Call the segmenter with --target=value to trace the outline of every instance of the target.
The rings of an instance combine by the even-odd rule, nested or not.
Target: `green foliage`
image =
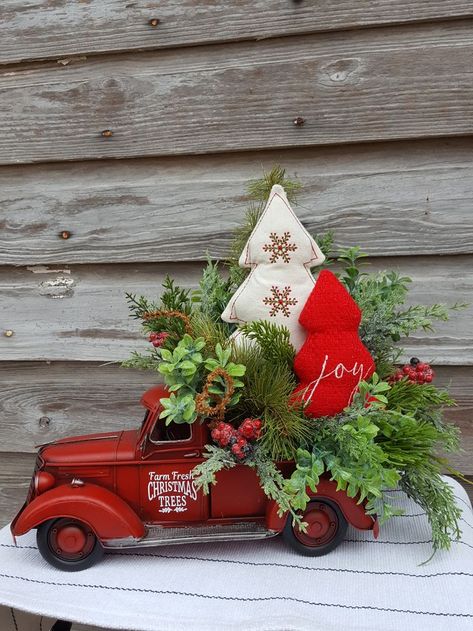
[[[439,450],[455,447],[457,433],[450,430],[451,425],[433,423],[430,414],[441,405],[451,401],[444,393],[429,385],[413,384],[413,399],[409,399],[404,382],[397,382],[391,387],[374,375],[369,382],[362,382],[352,404],[340,415],[317,420],[318,425],[312,441],[312,450],[300,449],[297,453],[297,468],[285,485],[287,492],[292,494],[293,507],[303,510],[309,500],[307,489],[315,490],[321,473],[327,472],[348,495],[360,501],[366,500],[366,513],[377,515],[381,523],[396,513],[382,492],[401,483],[402,488],[415,487],[416,496],[422,506],[432,505],[432,495],[436,494],[436,506],[443,502],[445,509],[436,511],[426,510],[433,532],[434,549],[448,547],[449,540],[444,533],[458,533],[456,510],[448,487],[439,477],[444,460],[437,455]],[[426,387],[425,394],[419,390]],[[391,401],[397,404],[391,408]]]
[[[235,327],[221,321],[220,317],[236,287],[244,281],[249,270],[238,267],[238,259],[260,217],[272,186],[281,183],[292,200],[300,185],[288,179],[283,169],[276,167],[249,185],[250,206],[243,225],[236,231],[228,263],[228,279],[216,263],[208,261],[197,290],[191,295],[166,276],[161,299],[154,301],[144,297],[126,294],[132,317],[142,320],[143,330],[169,333],[162,347],[143,354],[134,353],[123,365],[157,371],[163,376],[171,394],[161,401],[164,408],[160,416],[167,422],[192,423],[207,407],[212,407],[228,393],[229,377],[236,389],[225,411],[225,420],[236,424],[249,417],[262,419],[262,436],[244,463],[256,469],[264,492],[278,503],[281,513],[289,511],[302,528],[298,511],[302,511],[316,489],[321,475],[327,475],[350,496],[365,504],[367,512],[383,521],[396,513],[384,491],[399,485],[425,509],[431,524],[434,550],[449,547],[451,539],[459,536],[459,511],[455,504],[451,488],[439,476],[444,467],[452,471],[442,454],[459,448],[459,430],[443,420],[442,407],[454,404],[447,392],[429,384],[416,384],[404,379],[390,385],[375,375],[367,382],[361,382],[351,404],[337,416],[314,419],[306,418],[302,405],[294,403],[292,394],[297,382],[293,370],[294,351],[287,328],[263,321],[246,324],[241,329],[250,340],[247,346],[236,347],[227,339]],[[338,259],[342,265],[340,278],[363,312],[359,335],[374,357],[378,372],[383,378],[391,375],[402,351],[396,344],[416,330],[431,331],[434,320],[446,320],[450,310],[443,304],[405,306],[411,278],[389,271],[367,273],[362,266],[366,256],[358,247],[341,251]],[[207,493],[219,470],[235,466],[236,460],[227,449],[207,445],[206,460],[194,469],[196,485]],[[277,466],[277,461],[295,459],[296,467],[289,480],[285,480]],[[315,237],[322,251],[327,257],[333,248],[333,235],[328,233]]]
[[[221,323],[221,315],[230,299],[233,293],[231,287],[232,281],[223,277],[220,272],[218,263],[214,263],[209,259],[206,266],[203,271],[198,290],[194,291],[192,297],[193,302],[198,304],[200,311],[214,322]],[[226,329],[230,329],[229,324]]]
[[[278,325],[264,320],[260,320],[241,325],[240,329],[248,338],[257,342],[265,359],[270,362],[286,365],[290,368],[292,367],[295,355],[295,350],[290,341],[290,334],[288,329],[282,325]]]
[[[279,508],[278,512],[280,516],[287,512],[291,514],[295,523],[304,529],[304,525],[299,517],[295,512],[291,502],[292,498],[285,490],[286,481],[277,467],[261,448],[256,447],[250,456],[245,460],[244,464],[255,469],[259,478],[262,489],[268,498],[276,501]],[[202,489],[206,496],[210,491],[210,486],[217,483],[216,474],[223,469],[233,468],[237,463],[228,450],[212,445],[206,445],[204,455],[205,460],[193,469],[193,480],[197,489]]]
[[[160,399],[160,402],[164,408],[160,414],[160,419],[166,419],[166,423],[167,425],[173,422],[179,424],[187,423],[191,424],[197,419],[196,404],[192,394],[184,394],[180,393],[178,397],[173,393],[171,393],[169,398],[164,398]]]
[[[159,372],[159,366],[160,356],[157,350],[154,349],[142,354],[135,351],[132,352],[129,358],[121,363],[122,367],[142,370],[146,370]]]
[[[352,293],[356,288],[360,278],[365,274],[360,271],[360,259],[369,256],[362,252],[360,247],[356,246],[341,251],[337,259],[344,264],[344,274],[340,279],[345,285],[349,292]]]
[[[181,390],[181,395],[183,395],[196,392],[194,391],[200,376],[199,369],[204,360],[201,351],[205,347],[205,342],[201,337],[194,340],[190,335],[186,334],[179,342],[176,347],[172,352],[165,349],[161,349],[161,362],[159,365],[159,371],[164,377],[165,382],[170,392]]]
[[[159,301],[153,301],[143,296],[137,296],[133,294],[127,293],[126,297],[132,318],[141,319],[144,331],[149,332],[153,331],[160,332],[166,332],[170,334],[171,338],[165,346],[172,348],[173,346],[185,332],[185,326],[182,319],[161,315],[151,318],[146,315],[152,313],[159,311],[177,311],[188,315],[191,309],[190,290],[183,289],[176,285],[173,279],[167,275],[162,284],[163,289]],[[136,367],[138,367],[139,362],[136,362]],[[146,365],[145,361],[142,365]]]
[[[233,386],[235,389],[244,387],[245,383],[237,378],[245,376],[246,367],[242,364],[236,364],[230,361],[231,352],[230,348],[223,349],[221,345],[217,344],[215,351],[216,358],[208,358],[205,362],[205,367],[208,372],[212,372],[220,368],[224,370],[226,374],[231,377]],[[226,394],[226,383],[222,376],[217,376],[209,387],[208,390],[210,394],[216,395],[221,398]],[[241,396],[241,392],[235,391],[227,406],[233,406],[237,404]]]
[[[192,423],[197,419],[196,405],[194,399],[196,392],[196,388],[202,379],[202,365],[204,361],[201,351],[205,347],[205,342],[201,337],[194,340],[186,333],[172,352],[166,349],[161,349],[161,361],[157,369],[163,376],[168,389],[171,393],[170,397],[159,400],[164,408],[159,418],[166,418],[166,425],[172,422],[179,423]],[[178,392],[177,397],[173,392]]]
[[[311,272],[316,273],[322,268],[327,268],[333,264],[333,258],[329,258],[332,253],[334,242],[334,235],[332,231],[328,231],[322,234],[317,234],[313,237],[320,249],[326,258],[322,265],[312,268]]]
[[[143,296],[139,296],[127,292],[125,295],[128,306],[130,313],[130,317],[137,319],[142,319],[144,313],[153,311],[157,310],[161,308],[161,304],[158,302],[154,302],[147,298]]]
[[[207,354],[211,355],[217,343],[223,346],[228,345],[229,328],[226,323],[214,321],[210,316],[205,314],[199,310],[196,310],[191,313],[190,318],[194,338],[200,337],[204,339],[205,343],[205,350]]]
[[[163,376],[168,389],[172,393],[169,399],[161,399],[164,409],[159,418],[166,418],[166,422],[193,423],[197,417],[195,398],[204,385],[206,373],[210,373],[218,369],[223,369],[230,378],[235,389],[241,389],[245,383],[237,378],[245,375],[245,366],[230,361],[231,349],[225,349],[218,342],[213,352],[215,356],[203,357],[202,352],[205,346],[204,338],[194,339],[186,333],[172,352],[166,349],[161,349],[161,361],[157,369]],[[207,389],[210,396],[207,400],[208,405],[212,394],[222,399],[227,393],[227,384],[222,376],[216,375]],[[236,405],[240,398],[240,392],[235,392],[226,406]],[[175,397],[174,392],[179,393]]]
[[[216,483],[216,475],[220,470],[234,467],[236,463],[229,452],[219,447],[211,445],[206,445],[206,451],[203,453],[205,460],[193,469],[193,480],[197,490],[202,489],[206,496],[210,490],[210,486]]]
[[[267,360],[260,348],[254,346],[234,349],[234,358],[246,366],[245,384],[240,402],[231,413],[231,418],[241,420],[247,417],[261,418],[263,425],[263,430],[260,444],[268,455],[275,461],[293,458],[299,446],[307,444],[312,434],[313,421],[304,415],[301,407],[294,406],[292,402],[292,393],[296,383],[294,375],[287,365],[275,363]]]
[[[433,406],[454,406],[455,402],[447,391],[439,388],[432,384],[421,384],[412,382],[405,378],[392,384],[387,396],[390,408],[405,412],[412,412],[423,411],[429,409]]]
[[[161,297],[161,302],[162,308],[170,311],[174,310],[182,312],[186,314],[190,313],[191,307],[190,290],[183,289],[176,285],[175,281],[167,275],[162,284],[163,290]]]
[[[295,198],[301,187],[300,183],[287,177],[286,176],[286,170],[276,164],[269,172],[264,172],[261,178],[250,181],[248,188],[249,195],[255,201],[264,203],[268,198],[273,186],[277,184],[281,185],[285,190],[289,201],[295,201]]]
[[[332,252],[334,241],[334,233],[331,231],[327,231],[326,233],[314,235],[314,239],[318,245],[324,256],[328,257]]]
[[[380,374],[385,377],[392,369],[393,364],[398,360],[403,350],[394,344],[418,330],[429,331],[433,330],[433,320],[447,320],[449,316],[449,308],[441,304],[436,304],[429,306],[417,305],[401,309],[407,297],[410,278],[401,276],[395,272],[380,272],[368,274],[360,270],[361,259],[367,256],[357,246],[341,252],[338,260],[343,263],[344,268],[340,279],[344,284],[360,308],[363,314],[360,329],[360,337],[372,354]],[[453,305],[453,309],[460,308],[464,305]]]
[[[431,463],[426,463],[420,467],[419,463],[414,467],[406,467],[401,478],[400,487],[410,497],[425,510],[432,529],[432,537],[434,552],[439,549],[450,549],[451,541],[460,539],[461,533],[458,523],[461,516],[461,509],[456,505],[453,489],[446,481],[441,478],[438,469]]]
[[[281,517],[284,513],[288,512],[292,515],[293,523],[297,523],[302,530],[305,530],[306,525],[295,511],[295,507],[292,499],[292,495],[286,491],[286,481],[280,471],[275,464],[262,448],[256,448],[253,452],[246,464],[255,468],[259,478],[261,486],[266,496],[270,499],[275,500],[279,508],[278,513]]]
[[[284,488],[290,495],[290,501],[294,509],[304,511],[311,497],[307,494],[307,487],[315,494],[316,488],[319,483],[320,476],[325,470],[325,464],[319,456],[299,447],[296,453],[296,468],[289,479],[285,480]]]

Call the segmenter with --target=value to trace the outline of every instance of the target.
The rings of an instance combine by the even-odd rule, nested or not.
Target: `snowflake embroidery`
[[[272,317],[276,316],[280,311],[285,317],[289,317],[291,312],[289,307],[297,304],[298,300],[294,298],[290,298],[289,296],[292,290],[288,285],[281,289],[273,285],[271,289],[272,296],[263,298],[263,304],[271,306],[269,315]]]
[[[286,263],[290,262],[290,258],[289,252],[294,252],[298,249],[295,243],[289,243],[290,236],[290,232],[285,232],[280,238],[274,231],[270,235],[271,243],[263,245],[263,250],[266,252],[271,252],[270,263],[275,263],[280,258]]]

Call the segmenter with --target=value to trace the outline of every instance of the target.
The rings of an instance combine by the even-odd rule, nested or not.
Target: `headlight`
[[[55,480],[54,476],[50,473],[45,471],[41,471],[36,474],[34,479],[34,483],[35,489],[36,494],[40,494],[43,493],[51,488],[55,485]]]

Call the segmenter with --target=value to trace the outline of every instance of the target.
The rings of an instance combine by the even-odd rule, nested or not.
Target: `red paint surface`
[[[212,487],[208,496],[195,489],[191,473],[196,464],[203,461],[203,451],[209,440],[209,431],[205,424],[196,423],[192,425],[190,438],[153,443],[164,434],[164,422],[159,419],[161,408],[159,400],[167,396],[167,391],[160,385],[143,394],[142,403],[149,411],[140,429],[67,438],[44,446],[39,451],[36,473],[48,473],[42,479],[48,483],[31,492],[26,503],[12,523],[11,529],[14,536],[22,535],[48,519],[67,518],[78,520],[89,526],[101,540],[129,537],[142,538],[145,534],[145,524],[150,523],[166,526],[229,523],[250,520],[261,521],[265,519],[268,528],[279,531],[284,527],[286,516],[277,517],[277,504],[264,496],[254,469],[241,465],[218,473],[216,485]],[[361,529],[373,528],[373,520],[365,515],[363,507],[341,492],[336,492],[334,483],[322,478],[318,488],[319,497],[328,497],[337,502],[349,523]],[[66,530],[64,536],[74,553],[74,538],[80,538],[80,534]],[[294,463],[286,462],[279,465],[284,476],[289,476],[294,468]],[[53,488],[43,489],[52,484]]]

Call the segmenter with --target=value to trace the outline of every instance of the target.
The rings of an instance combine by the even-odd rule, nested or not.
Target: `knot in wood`
[[[60,237],[65,240],[69,239],[71,236],[71,232],[67,230],[65,230],[60,233]]]
[[[160,22],[161,21],[157,18],[151,18],[148,22],[149,25],[154,28],[157,27]]]
[[[12,337],[14,335],[14,331],[12,330],[7,330],[4,332],[4,336],[7,337]]]
[[[293,119],[293,123],[296,127],[300,127],[304,125],[305,121],[304,117],[298,116],[297,117]]]
[[[46,428],[50,426],[51,420],[49,417],[45,416],[42,417],[41,416],[38,423],[40,428]]]
[[[101,136],[105,138],[111,138],[113,135],[113,131],[109,129],[108,129],[101,131]]]

